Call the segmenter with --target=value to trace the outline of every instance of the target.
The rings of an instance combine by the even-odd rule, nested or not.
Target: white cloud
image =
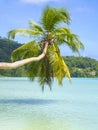
[[[60,0],[19,0],[23,3],[33,3],[38,4],[48,2],[54,1],[55,2]]]

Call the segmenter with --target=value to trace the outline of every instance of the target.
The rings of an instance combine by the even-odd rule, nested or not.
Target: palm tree
[[[83,44],[82,43],[79,39],[77,35],[73,34],[69,28],[68,27],[68,23],[69,25],[71,20],[69,12],[64,8],[60,8],[46,7],[43,12],[41,18],[41,22],[39,26],[36,22],[35,22],[31,20],[29,22],[30,28],[21,28],[14,30],[9,31],[8,33],[8,37],[14,39],[16,35],[16,34],[20,34],[24,36],[24,35],[28,35],[33,38],[33,40],[25,44],[13,51],[11,59],[17,62],[9,63],[0,63],[0,67],[5,69],[10,68],[16,68],[25,64],[27,64],[26,66],[28,74],[28,77],[33,80],[37,76],[39,77],[39,81],[43,89],[45,84],[48,84],[50,87],[51,89],[51,84],[53,80],[54,77],[57,78],[59,84],[62,84],[62,80],[65,76],[69,78],[70,80],[70,73],[68,68],[61,55],[60,51],[59,46],[63,44],[68,46],[73,51],[78,53],[79,55],[79,50],[84,48]]]

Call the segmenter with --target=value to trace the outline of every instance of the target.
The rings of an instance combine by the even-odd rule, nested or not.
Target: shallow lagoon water
[[[37,79],[33,82],[26,78],[0,78],[0,130],[98,130],[98,79],[96,78],[72,78],[72,82],[71,85],[67,79],[63,79],[63,87],[58,86],[58,85],[55,79],[54,81],[52,91],[50,91],[48,87],[45,88],[44,93],[41,90],[41,88],[37,82]]]

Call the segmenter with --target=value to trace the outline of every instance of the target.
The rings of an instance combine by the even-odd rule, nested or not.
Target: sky
[[[98,0],[0,0],[0,36],[3,37],[7,37],[8,30],[9,31],[13,29],[28,27],[28,21],[32,19],[33,20],[38,23],[40,23],[40,17],[43,10],[46,6],[51,6],[59,8],[59,7],[63,7],[67,8],[71,16],[71,22],[69,26],[70,27],[72,32],[78,35],[80,40],[84,43],[85,48],[84,51],[81,51],[81,56],[85,56],[93,58],[98,60],[98,18]],[[62,55],[77,55],[71,52],[69,48],[65,46],[60,46]],[[18,43],[23,43],[29,41],[27,40],[31,40],[29,38],[25,38],[17,36],[14,40],[20,42]]]

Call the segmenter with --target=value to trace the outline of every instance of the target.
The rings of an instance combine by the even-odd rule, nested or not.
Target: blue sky
[[[72,32],[78,35],[80,39],[84,44],[85,48],[85,50],[81,52],[82,57],[83,56],[86,56],[94,58],[98,60],[98,18],[98,0],[0,0],[0,35],[1,37],[5,37],[7,36],[7,32],[13,29],[25,27],[28,27],[28,21],[31,19],[39,23],[40,21],[40,16],[44,8],[48,5],[56,7],[64,7],[68,9],[71,15],[71,19],[72,19],[71,23],[69,27],[71,28]],[[62,55],[74,55],[68,48],[63,46],[61,49]],[[15,40],[19,42],[19,43],[23,43],[25,41],[31,40],[29,39],[21,37],[21,38],[17,36]]]

